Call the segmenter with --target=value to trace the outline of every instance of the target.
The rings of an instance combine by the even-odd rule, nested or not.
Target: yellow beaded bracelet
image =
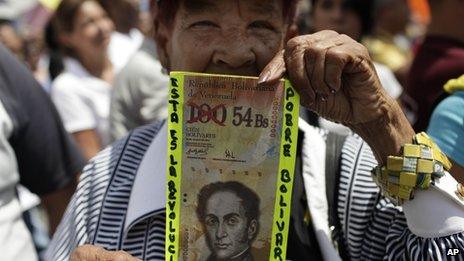
[[[402,146],[401,151],[402,156],[390,156],[388,157],[386,166],[378,166],[372,170],[373,179],[380,188],[383,195],[390,199],[395,205],[401,205],[407,200],[413,200],[415,188],[428,189],[435,179],[441,178],[451,167],[451,163],[447,157],[429,137],[425,132],[414,135],[413,144],[406,144]]]

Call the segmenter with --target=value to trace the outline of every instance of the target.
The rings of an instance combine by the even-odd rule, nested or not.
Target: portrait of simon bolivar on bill
[[[174,152],[169,160],[172,164],[168,170],[168,176],[171,180],[168,190],[167,215],[167,243],[174,246],[170,248],[180,260],[269,260],[270,253],[274,251],[275,233],[278,229],[275,224],[280,224],[281,232],[285,223],[285,215],[280,215],[282,220],[276,220],[276,215],[288,212],[287,203],[292,184],[280,184],[282,175],[285,182],[290,183],[292,170],[281,169],[285,165],[282,160],[291,165],[295,163],[290,154],[290,141],[296,141],[296,124],[290,127],[284,125],[292,123],[291,112],[286,111],[286,107],[293,109],[295,115],[297,109],[294,105],[286,106],[288,86],[282,81],[272,86],[261,87],[257,83],[257,79],[248,77],[224,76],[184,73],[173,73],[171,77],[171,97],[177,97],[177,113],[182,115],[179,119],[180,124],[176,125],[175,118],[170,118],[169,129],[170,136],[169,147],[174,144],[179,153]],[[282,191],[288,196],[278,195]],[[295,93],[289,88],[290,95]],[[282,202],[283,210],[278,206]],[[297,122],[297,115],[293,121]]]
[[[227,182],[217,182],[209,184],[203,187],[198,194],[197,217],[202,226],[205,241],[210,254],[206,260],[235,260],[239,261],[259,260],[253,257],[252,244],[259,232],[260,208],[260,198],[254,191],[242,183],[233,181]],[[262,251],[266,249],[261,248]]]

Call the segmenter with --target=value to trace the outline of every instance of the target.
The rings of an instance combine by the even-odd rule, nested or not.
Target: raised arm
[[[260,78],[262,84],[273,82],[286,74],[300,94],[302,105],[314,111],[322,117],[347,125],[368,143],[381,166],[386,165],[388,156],[401,155],[401,145],[413,142],[414,132],[397,103],[385,93],[380,83],[371,60],[365,47],[345,35],[341,35],[333,31],[322,31],[314,34],[296,37],[288,42],[284,51],[278,54],[262,72]],[[464,244],[460,243],[464,229],[464,203],[455,193],[458,182],[447,172],[444,177],[435,181],[428,190],[416,190],[415,198],[406,202],[403,206],[410,234],[409,240],[398,240],[394,247],[399,247],[404,250],[403,254],[412,257],[417,254],[424,257],[431,254],[443,257],[447,248],[458,248],[464,253]],[[407,252],[414,248],[417,252]],[[455,240],[456,235],[461,239]]]

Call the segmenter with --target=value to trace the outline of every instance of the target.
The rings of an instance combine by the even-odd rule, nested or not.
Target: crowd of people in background
[[[0,42],[26,66],[37,82],[33,87],[42,88],[46,92],[56,108],[43,111],[40,120],[59,118],[72,141],[59,134],[60,139],[49,141],[61,143],[59,153],[67,154],[61,160],[70,166],[46,171],[68,172],[60,175],[77,178],[79,172],[76,168],[83,166],[81,157],[73,149],[75,144],[85,159],[89,160],[112,142],[123,137],[135,128],[167,117],[168,77],[161,64],[153,34],[152,16],[157,12],[155,0],[62,0],[55,8],[50,10],[46,23],[32,33],[27,31],[19,21],[21,17],[0,17]],[[420,1],[429,5],[429,13],[421,13],[414,9],[413,1],[401,0],[300,0],[298,20],[294,24],[300,34],[309,34],[324,30],[333,30],[346,35],[362,43],[368,48],[381,82],[389,95],[398,101],[416,132],[429,130],[432,136],[452,160],[464,179],[464,77],[464,30],[461,19],[464,15],[464,2],[457,0],[429,0]],[[308,110],[303,110],[299,115],[311,124],[344,135],[352,131],[348,128],[322,118]],[[30,187],[19,166],[20,183],[41,196],[43,203],[48,204],[41,195],[53,192],[75,182],[39,189]],[[27,219],[31,232],[31,223],[44,223],[40,214]],[[46,161],[55,154],[44,153],[41,157]],[[66,204],[70,197],[63,197],[61,205]],[[54,127],[62,130],[61,122]],[[15,153],[23,153],[24,146]],[[46,100],[42,106],[50,106]],[[44,175],[51,179],[55,175]],[[40,129],[40,123],[33,127]],[[11,182],[17,187],[18,181]],[[60,181],[54,180],[50,185]]]

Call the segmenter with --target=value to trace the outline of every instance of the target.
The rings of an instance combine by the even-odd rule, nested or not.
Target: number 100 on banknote
[[[283,80],[271,85],[260,85],[256,77],[248,77],[177,72],[171,72],[170,77],[170,85],[168,129],[166,227],[165,248],[166,260],[197,260],[201,261],[218,260],[285,260],[286,254],[298,128],[299,97],[287,80]]]

